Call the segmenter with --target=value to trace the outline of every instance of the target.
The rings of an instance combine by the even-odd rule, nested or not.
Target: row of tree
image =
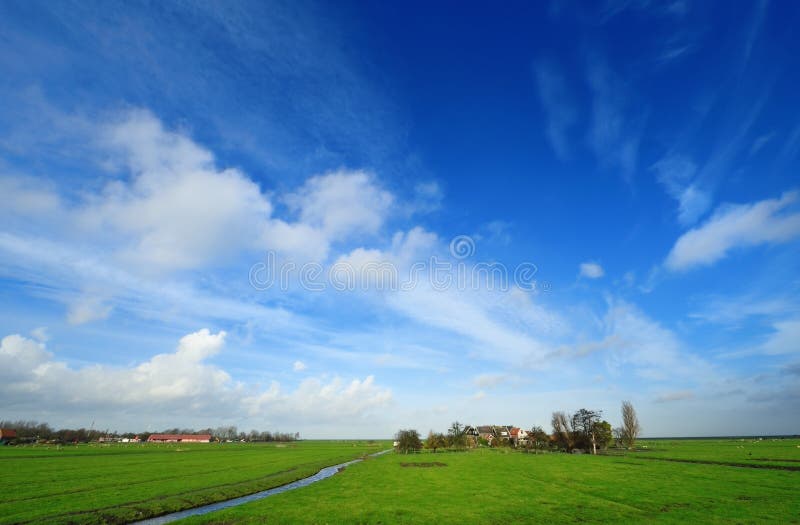
[[[0,428],[16,430],[17,441],[22,442],[48,441],[52,442],[73,443],[77,442],[82,443],[96,441],[102,438],[132,438],[137,437],[145,442],[153,432],[127,433],[120,433],[113,431],[81,428],[77,429],[55,429],[48,424],[35,421],[20,421],[0,420]],[[287,442],[299,439],[299,433],[289,433],[253,430],[249,432],[240,432],[236,426],[220,426],[220,427],[197,430],[189,428],[171,428],[157,433],[172,434],[209,434],[215,439],[222,441],[279,442]]]
[[[571,414],[561,411],[553,412],[551,419],[552,431],[549,435],[541,426],[533,426],[522,439],[514,439],[498,430],[506,427],[496,427],[489,441],[482,437],[468,435],[464,426],[455,421],[445,434],[430,431],[424,443],[415,429],[401,429],[395,436],[397,450],[404,453],[413,452],[425,448],[434,452],[440,449],[449,449],[460,450],[482,445],[496,447],[513,447],[537,452],[543,450],[571,452],[579,450],[596,454],[598,449],[605,449],[614,444],[618,447],[630,449],[634,447],[641,430],[636,412],[631,402],[625,401],[621,405],[622,425],[613,429],[610,423],[602,419],[602,411],[591,410],[583,408]]]
[[[634,447],[641,430],[636,412],[632,404],[627,401],[623,401],[621,406],[622,426],[613,429],[607,421],[601,419],[602,411],[597,411],[581,409],[570,416],[563,412],[553,412],[551,420],[553,430],[552,437],[552,442],[561,450],[570,452],[574,450],[582,450],[596,454],[598,449],[606,449],[614,441],[618,447],[630,449]]]

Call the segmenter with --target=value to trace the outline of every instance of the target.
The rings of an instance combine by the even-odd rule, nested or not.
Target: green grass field
[[[45,523],[121,523],[226,499],[281,485],[313,474],[321,468],[390,447],[388,442],[304,442],[288,444],[193,444],[89,445],[58,447],[0,447],[0,524],[34,522]]]
[[[800,470],[782,470],[774,465],[800,467],[800,440],[789,440],[750,442],[748,451],[739,440],[643,441],[646,450],[621,456],[600,456],[553,454],[536,455],[490,450],[472,452],[381,456],[352,466],[336,476],[306,488],[209,515],[185,520],[179,523],[516,523],[522,522],[549,523],[579,522],[646,523],[657,521],[681,523],[800,523]],[[756,455],[760,458],[781,458],[768,468],[734,467],[725,463],[744,463]],[[402,466],[409,463],[440,463],[445,466]],[[751,464],[763,467],[765,462],[750,460]],[[685,461],[709,461],[717,464],[694,463]]]
[[[509,449],[379,456],[354,465],[333,477],[310,486],[223,511],[185,520],[180,523],[466,523],[571,522],[800,523],[800,440],[645,440],[640,451],[618,455],[523,454]],[[125,445],[64,447],[0,447],[0,463],[5,474],[0,481],[0,523],[82,523],[123,522],[212,502],[284,484],[314,473],[322,467],[387,448],[388,442],[301,442],[285,445]]]

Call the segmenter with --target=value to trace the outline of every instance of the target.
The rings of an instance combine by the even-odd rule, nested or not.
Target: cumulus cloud
[[[301,361],[300,362],[299,360],[294,362],[293,367],[293,371],[297,372],[304,371],[307,367],[307,365]]]
[[[114,174],[113,179],[97,190],[83,193],[76,199],[62,200],[58,186],[18,177],[0,176],[0,189],[10,204],[0,211],[6,221],[16,220],[29,231],[36,225],[54,224],[62,234],[73,235],[114,255],[117,261],[144,271],[167,272],[200,268],[229,261],[239,253],[272,250],[300,259],[325,259],[332,243],[379,231],[392,209],[395,196],[380,187],[374,175],[368,172],[341,170],[311,177],[301,187],[277,198],[286,202],[294,217],[276,217],[271,196],[240,169],[218,167],[212,152],[192,140],[185,131],[168,129],[148,110],[131,110],[98,127],[95,153]]]
[[[310,178],[301,188],[286,197],[287,204],[298,212],[302,222],[320,230],[334,238],[338,238],[357,233],[375,233],[381,227],[386,216],[386,212],[393,202],[393,195],[375,185],[374,176],[364,171],[347,171],[342,170]]]
[[[260,232],[272,211],[271,204],[258,185],[237,169],[217,169],[212,153],[182,134],[165,128],[157,118],[147,111],[130,111],[119,121],[104,127],[103,145],[107,147],[112,161],[121,164],[131,176],[110,182],[100,194],[90,195],[84,208],[78,209],[81,225],[94,231],[111,230],[126,240],[120,254],[124,259],[166,270],[198,267],[245,248],[255,249]]]
[[[676,242],[666,259],[665,266],[671,271],[684,271],[699,266],[708,266],[727,256],[730,251],[739,248],[786,242],[800,235],[800,213],[787,210],[797,201],[798,191],[785,192],[779,199],[767,199],[752,204],[730,205],[720,207],[706,222],[682,235]]]
[[[8,389],[12,380],[29,380],[37,368],[48,361],[51,357],[50,353],[46,351],[43,343],[31,340],[17,334],[5,336],[0,343],[0,376]]]
[[[259,395],[243,399],[251,414],[269,413],[274,417],[278,416],[289,419],[300,417],[313,417],[316,422],[340,422],[343,417],[360,417],[372,410],[389,404],[392,399],[391,391],[377,386],[372,375],[362,380],[357,379],[347,382],[337,377],[327,383],[317,378],[308,378],[301,382],[297,389],[291,392],[284,392],[275,381],[269,390]]]
[[[228,372],[207,361],[223,350],[226,332],[211,333],[207,328],[181,337],[175,352],[159,354],[142,363],[129,367],[94,365],[76,369],[57,359],[40,343],[19,335],[7,335],[0,344],[0,396],[24,418],[26,409],[41,411],[44,406],[60,415],[86,410],[112,421],[118,420],[116,414],[121,411],[128,415],[127,428],[135,428],[138,422],[156,417],[181,421],[191,421],[200,418],[255,418],[272,421],[296,422],[306,418],[325,419],[360,416],[391,401],[391,391],[376,385],[373,375],[346,383],[337,376],[327,382],[314,378],[305,379],[295,390],[285,390],[274,380],[267,390],[259,390],[257,386],[234,381]]]
[[[596,279],[600,278],[604,276],[604,270],[600,264],[593,262],[585,262],[580,264],[580,276],[585,277],[591,279]]]

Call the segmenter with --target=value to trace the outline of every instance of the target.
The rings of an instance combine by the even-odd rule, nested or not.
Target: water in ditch
[[[330,477],[337,473],[341,469],[363,460],[356,459],[343,463],[323,468],[314,475],[281,486],[244,496],[160,516],[136,522],[132,525],[158,525],[168,523],[192,516],[197,516],[240,505],[292,490],[300,488]],[[378,456],[391,451],[386,450],[369,455]]]

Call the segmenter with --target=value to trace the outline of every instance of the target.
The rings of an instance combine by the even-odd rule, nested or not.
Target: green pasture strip
[[[59,523],[121,523],[236,497],[281,485],[313,474],[321,468],[386,448],[388,443],[344,442],[321,442],[282,444],[228,444],[122,445],[105,448],[88,446],[66,447],[59,450],[31,447],[27,449],[10,447],[0,451],[0,463],[6,472],[14,475],[0,477],[0,524],[36,522]]]
[[[637,445],[636,455],[652,457],[665,457],[675,459],[683,459],[735,463],[750,463],[754,465],[773,465],[800,466],[800,439],[759,438],[729,438],[725,439],[667,440],[641,440]]]
[[[520,522],[553,523],[591,522],[632,523],[672,522],[679,523],[800,523],[800,472],[663,461],[640,461],[633,457],[545,454],[538,455],[489,450],[455,454],[387,455],[354,465],[333,477],[302,489],[281,494],[242,506],[182,521],[188,524],[279,523],[516,523]],[[442,463],[447,466],[402,466],[403,463],[433,463]]]

